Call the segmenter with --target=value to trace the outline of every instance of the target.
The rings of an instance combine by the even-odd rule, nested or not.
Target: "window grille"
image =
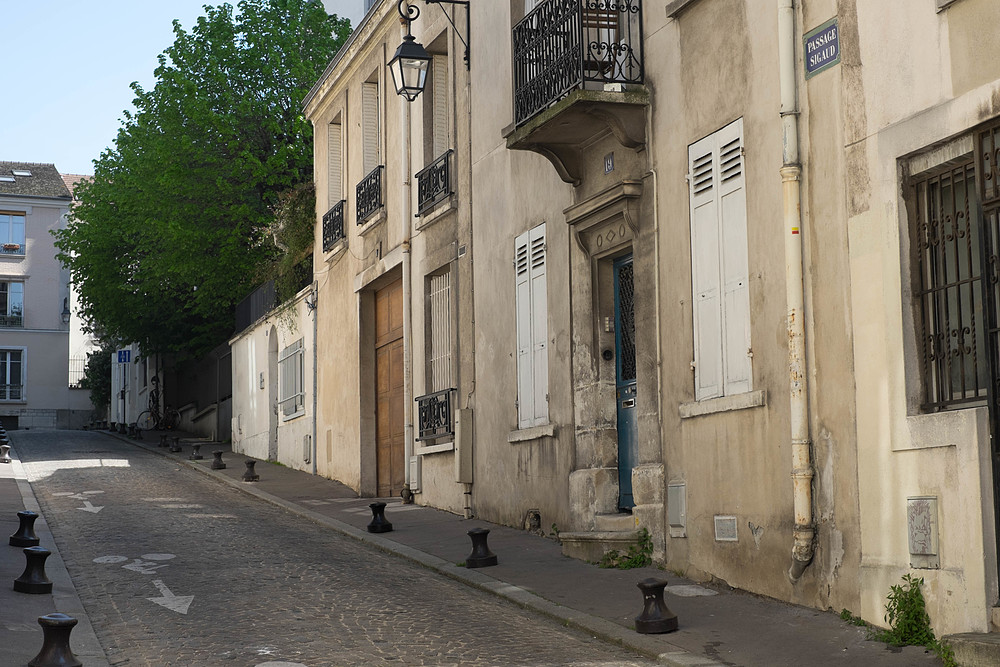
[[[985,345],[981,275],[982,231],[979,219],[974,166],[971,159],[946,171],[922,179],[914,184],[915,228],[919,277],[918,300],[921,307],[921,342],[925,391],[923,409],[936,410],[981,401],[986,399],[989,373]]]
[[[429,378],[431,391],[439,391],[452,386],[451,349],[451,296],[450,273],[448,271],[430,277],[428,286],[429,332],[430,348],[429,353]]]

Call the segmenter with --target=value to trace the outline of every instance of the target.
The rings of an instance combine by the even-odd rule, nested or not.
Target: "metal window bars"
[[[383,195],[383,177],[384,165],[378,165],[357,185],[356,191],[357,199],[357,224],[362,224],[375,214],[384,204]]]
[[[424,395],[414,399],[418,406],[418,434],[417,441],[433,440],[454,435],[453,416],[453,411],[451,403],[451,397],[454,389],[450,388]]]
[[[452,161],[453,149],[448,149],[445,153],[438,157],[429,165],[416,174],[418,197],[418,215],[424,215],[436,205],[453,194],[451,182]]]
[[[341,240],[345,238],[344,223],[344,211],[346,200],[341,200],[332,207],[322,218],[322,232],[323,252],[329,252]]]

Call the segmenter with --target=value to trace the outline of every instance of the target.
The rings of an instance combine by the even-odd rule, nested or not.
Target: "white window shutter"
[[[328,197],[327,210],[343,199],[342,174],[342,136],[340,123],[333,123],[328,126]]]
[[[379,87],[377,82],[365,82],[362,86],[362,112],[364,161],[363,168],[366,176],[379,164],[380,153],[379,148],[379,102],[378,98]]]
[[[448,132],[448,57],[444,55],[434,55],[432,63],[432,101],[433,105],[432,146],[433,154],[430,159],[435,159],[441,156],[449,147]]]
[[[742,133],[742,118],[717,132],[719,149],[719,185],[721,245],[723,280],[724,376],[723,394],[728,395],[749,392],[752,388],[752,374],[750,350],[750,324],[748,250],[745,182]]]
[[[529,232],[518,236],[515,241],[515,257],[514,261],[515,279],[517,362],[518,428],[526,428],[532,426],[534,401],[533,394],[533,384],[531,368],[532,354],[531,297],[530,289],[529,242]]]
[[[689,181],[691,220],[693,311],[695,380],[695,399],[700,400],[720,396],[722,392],[721,279],[719,247],[718,205],[717,196],[718,186],[715,165],[714,134],[689,146]]]
[[[545,225],[543,224],[529,231],[530,288],[531,298],[531,346],[533,382],[533,425],[543,424],[548,422],[547,315],[547,296],[546,281],[547,255]]]

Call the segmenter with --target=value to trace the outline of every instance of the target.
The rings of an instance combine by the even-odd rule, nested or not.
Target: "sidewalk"
[[[16,433],[12,438],[11,464],[0,464],[0,526],[3,554],[0,558],[0,626],[4,629],[3,640],[0,644],[0,665],[25,665],[38,654],[43,644],[43,634],[37,618],[59,611],[79,620],[70,635],[71,650],[86,667],[107,667],[109,663],[91,625],[33,494],[16,453]],[[46,575],[53,585],[52,594],[29,594],[13,591],[13,581],[23,573],[26,563],[22,548],[8,545],[9,536],[17,532],[20,523],[16,513],[26,509],[40,514],[34,525],[34,531],[40,541],[39,545],[52,552],[45,562]]]
[[[771,667],[857,665],[880,667],[940,665],[940,659],[918,646],[892,650],[883,643],[865,640],[864,630],[841,621],[836,614],[791,605],[735,591],[704,587],[653,567],[630,570],[609,570],[563,556],[557,540],[427,507],[401,504],[400,498],[359,498],[351,489],[335,481],[259,460],[254,463],[259,482],[242,482],[247,456],[232,453],[228,445],[201,443],[202,461],[190,461],[193,440],[181,440],[183,451],[175,454],[157,446],[159,433],[147,433],[142,441],[105,433],[190,466],[220,481],[372,546],[410,560],[446,576],[494,594],[573,627],[676,667],[731,665]],[[644,635],[634,632],[634,619],[642,610],[642,597],[636,583],[651,576],[668,580],[666,604],[679,618],[679,631],[662,635]],[[460,567],[472,549],[467,532],[476,527],[490,528],[489,547],[498,557],[498,566],[475,569]],[[394,526],[391,532],[371,535],[365,528],[373,517],[368,505],[377,500],[388,503],[384,516]],[[214,451],[220,450],[227,469],[216,471],[210,468]]]

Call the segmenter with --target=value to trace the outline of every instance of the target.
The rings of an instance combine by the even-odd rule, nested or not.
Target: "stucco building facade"
[[[69,389],[69,275],[57,260],[52,232],[65,226],[72,197],[54,165],[37,163],[0,162],[0,417],[6,428],[64,428],[80,426],[90,420],[92,410],[87,392]]]
[[[314,125],[317,185],[315,470],[371,496],[396,496],[501,523],[557,533],[567,554],[591,559],[649,536],[657,562],[686,575],[821,609],[848,609],[881,624],[888,590],[909,572],[923,578],[929,613],[938,634],[997,628],[996,379],[1000,374],[995,258],[1000,237],[997,174],[1000,69],[978,56],[997,41],[998,8],[989,0],[858,3],[852,0],[632,0],[608,5],[560,0],[510,0],[457,6],[423,5],[411,31],[433,56],[426,91],[411,104],[394,94],[386,67],[406,30],[394,3],[376,2],[310,94],[304,108]]]

